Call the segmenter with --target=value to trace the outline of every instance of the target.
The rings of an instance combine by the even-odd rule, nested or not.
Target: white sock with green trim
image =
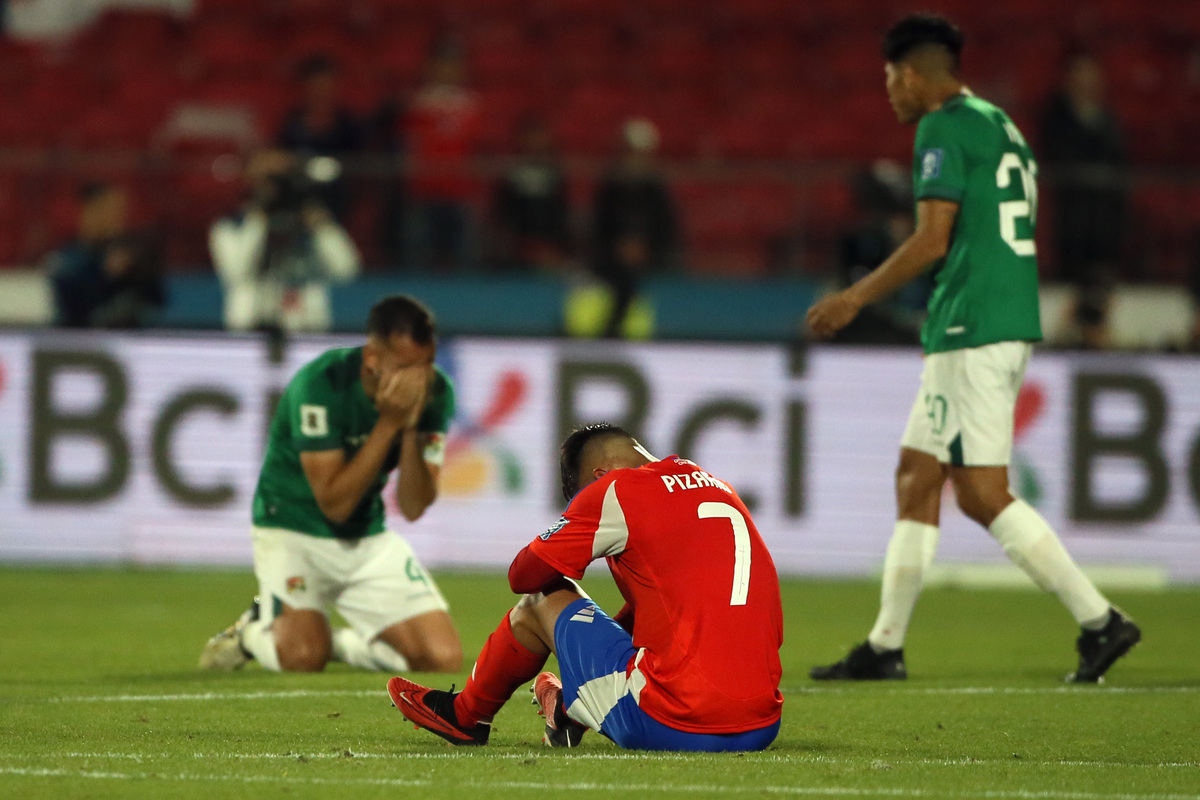
[[[1037,511],[1020,499],[1009,504],[993,521],[989,530],[1011,560],[1020,567],[1043,589],[1055,593],[1076,620],[1082,625],[1106,618],[1110,604],[1072,559],[1053,530]]]
[[[378,639],[367,640],[353,628],[343,627],[332,630],[332,659],[354,666],[370,670],[394,672],[406,672],[411,670],[407,660],[387,643]]]
[[[875,650],[892,650],[902,648],[910,619],[922,586],[924,572],[932,562],[936,551],[940,532],[937,526],[909,520],[901,520],[896,523],[885,557],[882,577],[880,610],[873,629],[868,636],[868,641]]]
[[[241,645],[264,669],[275,672],[280,672],[281,668],[271,625],[273,620],[253,620],[243,628],[241,638]]]

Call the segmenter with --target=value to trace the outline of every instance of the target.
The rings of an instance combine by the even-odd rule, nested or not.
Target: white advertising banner
[[[892,479],[900,436],[919,381],[920,355],[910,350],[817,347],[798,353],[777,345],[641,344],[461,339],[442,343],[438,358],[458,384],[459,413],[450,439],[439,501],[414,525],[392,513],[391,520],[430,565],[506,566],[517,550],[556,519],[564,502],[558,489],[556,444],[575,424],[604,419],[628,426],[658,456],[679,452],[735,486],[750,505],[782,573],[868,575],[878,568],[895,518]],[[324,349],[358,341],[325,337],[295,341],[276,360],[256,338],[45,333],[0,335],[0,561],[89,561],[155,564],[250,564],[249,511],[270,410],[294,370]],[[1012,483],[1056,528],[1081,564],[1160,568],[1176,581],[1200,581],[1200,361],[1180,357],[1083,356],[1037,352],[1018,405]],[[1005,556],[986,533],[957,512],[946,490],[940,562],[1000,564]]]

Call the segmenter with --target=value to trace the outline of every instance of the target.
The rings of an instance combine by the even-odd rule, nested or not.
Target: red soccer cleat
[[[454,708],[454,700],[457,693],[429,688],[400,677],[393,677],[388,681],[387,689],[394,706],[419,729],[423,728],[457,746],[477,746],[487,744],[490,732],[490,723],[480,722],[470,728],[459,724]]]
[[[534,696],[534,704],[539,706],[539,714],[545,717],[546,721],[543,742],[549,747],[577,747],[588,728],[567,716],[563,705],[561,681],[552,672],[539,673],[530,689]]]

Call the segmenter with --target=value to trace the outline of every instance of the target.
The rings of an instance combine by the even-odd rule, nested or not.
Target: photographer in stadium
[[[215,221],[210,232],[210,252],[225,293],[225,327],[231,330],[260,330],[308,332],[328,330],[331,319],[328,285],[353,279],[360,271],[361,259],[354,242],[319,200],[320,183],[336,177],[337,163],[319,158],[302,161],[281,150],[263,150],[252,155],[245,170],[250,191],[249,200],[240,211]]]

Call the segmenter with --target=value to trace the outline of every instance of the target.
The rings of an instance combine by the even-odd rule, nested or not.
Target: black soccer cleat
[[[907,676],[902,648],[877,653],[868,642],[864,642],[851,650],[847,656],[834,664],[813,667],[808,673],[813,680],[904,680]]]
[[[1121,657],[1141,640],[1141,629],[1121,611],[1111,606],[1109,619],[1103,629],[1097,631],[1083,630],[1076,643],[1079,656],[1079,664],[1077,670],[1066,677],[1067,683],[1100,683],[1106,671]]]
[[[479,746],[487,744],[490,733],[490,723],[481,722],[469,727],[460,724],[454,709],[454,701],[457,693],[429,688],[400,677],[393,677],[388,681],[387,690],[394,706],[419,729],[423,728],[457,746]]]

